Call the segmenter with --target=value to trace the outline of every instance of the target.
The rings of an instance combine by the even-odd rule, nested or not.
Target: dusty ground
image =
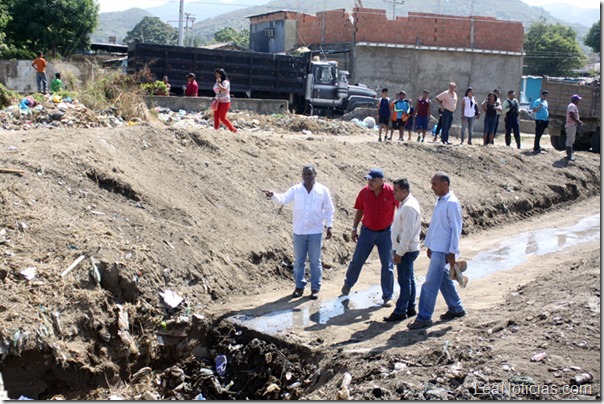
[[[424,210],[424,229],[428,224],[434,200],[428,181],[435,170],[448,171],[464,208],[464,246],[470,258],[481,244],[538,224],[599,212],[600,155],[578,152],[578,160],[568,166],[559,152],[536,155],[498,145],[492,147],[444,146],[428,143],[380,144],[370,135],[313,131],[313,136],[294,134],[277,122],[268,130],[241,130],[237,136],[204,128],[194,130],[145,124],[111,129],[3,131],[0,137],[2,168],[23,169],[25,175],[0,174],[1,249],[0,266],[0,369],[10,396],[85,398],[192,398],[200,393],[209,398],[334,398],[346,371],[353,377],[348,392],[351,398],[502,398],[495,385],[517,376],[530,376],[538,386],[569,384],[570,378],[585,371],[594,375],[588,397],[600,398],[600,300],[599,245],[582,245],[567,253],[533,259],[516,271],[513,281],[489,277],[470,285],[463,295],[470,314],[462,320],[409,334],[403,324],[385,326],[380,320],[390,309],[370,308],[357,319],[282,337],[265,336],[220,320],[224,315],[268,307],[278,309],[292,307],[286,296],[291,293],[291,207],[277,208],[259,190],[267,187],[281,192],[299,180],[302,165],[310,161],[318,166],[318,180],[330,187],[336,207],[335,238],[325,244],[323,299],[335,298],[355,245],[345,240],[354,212],[352,205],[369,167],[381,166],[390,180],[407,176]],[[169,288],[185,299],[177,309],[166,308],[158,294]],[[215,356],[225,354],[229,362],[225,376],[213,373]],[[549,398],[540,392],[511,391],[511,397]],[[370,264],[362,278],[366,286],[377,283]],[[59,275],[82,254],[86,259],[65,277]],[[28,282],[19,272],[35,266],[37,276]],[[529,357],[545,350],[549,356],[542,362],[531,362]],[[129,317],[119,325],[117,304],[122,304]],[[95,283],[92,268],[97,267],[101,285]],[[425,257],[417,265],[425,268]]]

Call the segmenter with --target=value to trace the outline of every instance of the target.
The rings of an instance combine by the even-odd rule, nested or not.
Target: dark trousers
[[[435,138],[440,135],[442,128],[442,115],[439,115],[439,117],[435,132],[434,136]]]
[[[453,117],[453,113],[450,111],[445,109],[442,114],[442,126],[441,141],[444,143],[448,142],[449,135],[449,131],[452,123]]]
[[[494,130],[493,132],[494,138],[497,134],[498,128],[500,116],[498,113],[496,116],[496,120]]]
[[[511,133],[513,130],[514,138],[516,142],[517,147],[519,150],[521,146],[519,126],[518,118],[505,117],[505,142],[507,146],[511,146]]]
[[[535,134],[534,151],[539,151],[540,149],[540,140],[545,130],[548,126],[549,121],[547,120],[536,120],[535,123]]]

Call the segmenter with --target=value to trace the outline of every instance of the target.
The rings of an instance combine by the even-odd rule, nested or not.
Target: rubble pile
[[[88,108],[76,99],[67,98],[63,99],[57,95],[45,95],[44,101],[33,106],[28,106],[22,102],[0,110],[0,125],[3,130],[28,130],[35,129],[117,127],[141,123],[145,119],[137,118],[126,120],[121,116],[117,108],[95,111]],[[261,115],[248,111],[235,110],[230,112],[228,117],[239,130],[272,132],[283,131],[308,135],[318,134],[341,135],[356,135],[369,134],[373,126],[352,121],[350,122],[313,116],[286,114]],[[213,127],[213,116],[211,110],[193,111],[180,110],[176,111],[161,107],[156,107],[150,112],[161,122],[169,126],[180,128],[190,128]]]
[[[127,121],[120,117],[115,108],[99,111],[92,111],[77,100],[68,97],[64,99],[56,95],[46,95],[43,102],[31,107],[15,104],[0,110],[0,124],[3,130],[27,130],[45,128],[49,129],[62,128],[81,128],[116,127],[140,123],[139,119],[134,119]]]
[[[354,122],[348,122],[335,119],[328,119],[316,116],[310,116],[290,114],[280,114],[262,115],[247,111],[234,110],[228,113],[228,117],[239,130],[273,132],[277,130],[285,130],[290,132],[311,135],[320,133],[334,135],[358,135],[369,134],[372,127],[359,125]],[[190,112],[184,110],[172,111],[167,108],[157,107],[152,110],[159,120],[167,125],[180,128],[205,127],[213,127],[213,115],[209,109],[197,112]]]

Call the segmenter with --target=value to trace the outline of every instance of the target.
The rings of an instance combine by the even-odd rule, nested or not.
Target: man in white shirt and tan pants
[[[430,260],[428,271],[421,290],[418,314],[416,320],[408,325],[410,329],[419,329],[433,325],[432,318],[439,289],[448,307],[448,311],[440,316],[441,320],[450,320],[463,317],[465,313],[461,300],[449,275],[449,270],[455,266],[456,258],[460,253],[459,244],[462,228],[461,204],[453,192],[449,190],[450,182],[449,176],[443,172],[436,172],[431,180],[431,187],[437,197],[437,201],[424,243],[427,248],[427,255]]]
[[[293,186],[286,192],[282,194],[277,194],[269,190],[261,190],[275,203],[281,205],[294,201],[293,216],[293,233],[295,262],[293,272],[295,283],[295,288],[292,297],[301,297],[307,282],[305,278],[305,263],[308,255],[310,265],[311,299],[317,299],[320,290],[322,278],[321,250],[322,246],[322,236],[324,225],[327,226],[325,240],[330,239],[332,235],[332,228],[334,212],[334,207],[329,189],[316,181],[316,168],[312,165],[304,165],[302,172],[303,182]]]
[[[414,261],[418,258],[420,247],[421,213],[419,202],[410,192],[410,185],[407,179],[397,179],[393,184],[395,199],[400,202],[392,227],[391,233],[393,254],[393,262],[397,267],[397,277],[400,288],[399,297],[393,312],[389,317],[384,317],[384,321],[400,321],[416,315],[415,305],[416,289],[414,274]]]

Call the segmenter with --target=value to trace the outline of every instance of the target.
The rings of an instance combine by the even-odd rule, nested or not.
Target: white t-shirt
[[[474,97],[472,96],[471,98],[467,96],[463,97],[464,103],[464,110],[463,112],[464,116],[469,118],[474,117],[476,113],[475,108],[476,101]]]
[[[218,83],[215,83],[213,89],[219,102],[223,103],[227,103],[230,102],[230,82],[229,80],[225,80],[221,82],[221,83],[223,87],[226,87],[226,90],[222,90],[219,86]]]

